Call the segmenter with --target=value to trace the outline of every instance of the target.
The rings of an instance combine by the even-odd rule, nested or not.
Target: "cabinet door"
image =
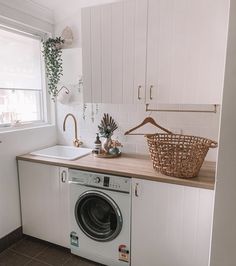
[[[227,38],[228,17],[229,1],[221,0],[192,0],[188,1],[184,0],[175,1],[171,0],[149,0],[148,17],[147,80],[147,87],[146,94],[147,102],[152,103],[209,104],[220,104],[222,96]]]
[[[145,103],[146,63],[146,46],[147,24],[147,0],[130,0],[128,1],[122,1],[110,4],[86,8],[82,9],[82,42],[83,64],[84,90],[84,102],[113,103]]]
[[[20,192],[21,200],[22,222],[23,229],[23,233],[31,236],[64,246],[68,246],[65,239],[69,237],[66,234],[70,231],[67,229],[68,225],[67,219],[69,207],[67,196],[70,197],[67,193],[67,188],[61,183],[60,168],[55,166],[54,166],[22,161],[18,161],[19,171]]]
[[[92,103],[92,82],[91,61],[91,8],[83,8],[81,14],[81,20],[82,40],[82,59],[83,79],[83,96],[84,102]]]
[[[145,100],[146,83],[145,85],[146,79],[146,55],[147,47],[146,49],[147,31],[147,1],[141,0],[143,1],[137,0],[136,0],[135,9],[134,8],[135,12],[134,43],[134,48],[133,46],[134,52],[134,86],[133,91],[134,103],[145,103],[146,99]]]
[[[211,235],[213,203],[213,191],[202,189],[181,186],[150,181],[133,179],[132,214],[132,233],[131,237],[132,241],[131,246],[132,265],[139,266],[147,265],[152,266],[160,265],[165,266],[200,266],[208,266]]]

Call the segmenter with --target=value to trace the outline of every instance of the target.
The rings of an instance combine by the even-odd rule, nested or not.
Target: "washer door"
[[[117,237],[120,232],[122,228],[123,222],[122,215],[118,206],[110,197],[103,193],[98,191],[85,191],[79,198],[76,204],[75,209],[75,217],[78,224],[81,230],[89,237],[94,240],[103,242],[110,241]]]

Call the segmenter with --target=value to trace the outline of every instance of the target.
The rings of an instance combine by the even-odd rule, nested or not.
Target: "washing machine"
[[[130,236],[131,214],[131,179],[126,177],[117,176],[91,172],[69,169],[70,197],[70,248],[72,253],[77,255],[102,264],[110,266],[126,266],[130,265]]]

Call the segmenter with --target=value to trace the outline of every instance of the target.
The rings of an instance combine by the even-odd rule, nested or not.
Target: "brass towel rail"
[[[179,109],[153,109],[149,108],[149,104],[146,104],[146,112],[156,112],[154,111],[159,112],[184,112],[201,113],[217,113],[217,106],[219,105],[215,104],[212,105],[213,109],[211,110],[202,110],[186,109],[181,109],[183,110]]]

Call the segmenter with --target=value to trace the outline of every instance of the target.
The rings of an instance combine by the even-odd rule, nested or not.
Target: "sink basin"
[[[56,145],[51,147],[35,151],[30,153],[32,155],[34,155],[46,157],[59,159],[66,160],[74,160],[80,158],[89,154],[93,151],[92,150],[87,148],[79,148],[70,146],[66,146]]]

